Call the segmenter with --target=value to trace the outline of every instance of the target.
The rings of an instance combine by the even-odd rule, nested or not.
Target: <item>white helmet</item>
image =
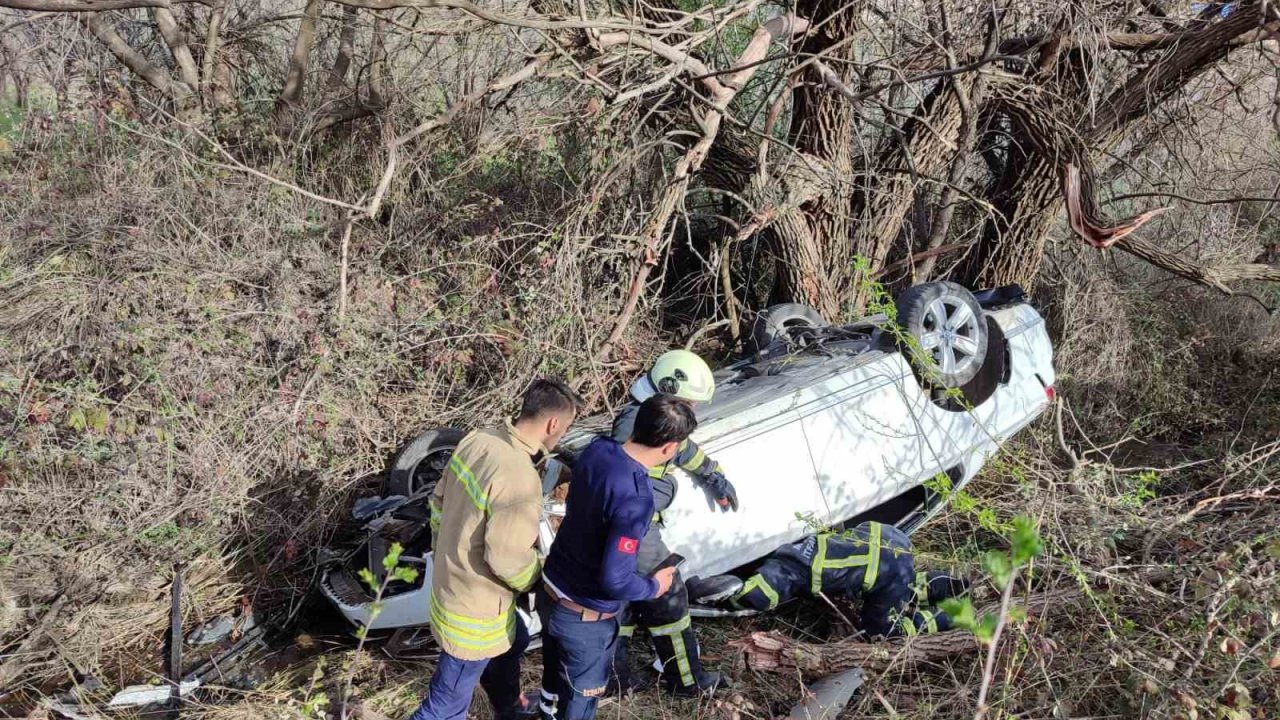
[[[715,388],[715,382],[711,369],[704,360],[695,353],[685,350],[671,350],[659,356],[648,373],[648,378],[653,388],[658,392],[674,395],[679,398],[695,402],[704,402],[712,399]]]

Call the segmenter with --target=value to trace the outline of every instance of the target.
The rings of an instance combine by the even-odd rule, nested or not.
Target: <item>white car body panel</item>
[[[768,391],[782,396],[756,405],[744,405],[730,386],[698,413],[702,422],[693,437],[717,461],[738,492],[740,511],[721,513],[681,470],[680,491],[664,516],[663,539],[672,549],[688,557],[685,576],[710,575],[729,571],[813,532],[813,525],[796,517],[807,515],[824,524],[839,523],[894,497],[948,469],[959,468],[961,484],[975,476],[987,456],[1049,406],[1045,387],[1053,384],[1052,348],[1042,319],[1030,305],[1020,304],[987,313],[1004,329],[1010,352],[1009,381],[973,411],[948,411],[935,404],[917,382],[902,353],[871,351],[855,357],[831,359],[805,372],[771,377]],[[753,394],[764,377],[749,381]]]

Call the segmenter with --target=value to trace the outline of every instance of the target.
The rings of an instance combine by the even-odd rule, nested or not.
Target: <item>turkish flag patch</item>
[[[638,549],[638,540],[633,538],[621,537],[620,536],[617,547],[618,551],[627,554],[636,554]]]

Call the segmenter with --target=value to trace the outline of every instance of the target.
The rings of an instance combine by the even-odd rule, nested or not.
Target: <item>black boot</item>
[[[732,575],[720,575],[707,578],[694,577],[689,579],[686,584],[690,601],[697,604],[710,605],[721,603],[738,593],[743,588],[743,580]]]
[[[678,697],[693,697],[729,686],[728,679],[720,673],[703,671],[700,661],[700,654],[695,632],[686,622],[682,628],[663,635],[660,630],[652,630],[654,643],[662,668],[661,674],[664,688],[671,694]]]
[[[945,599],[962,595],[968,590],[970,584],[968,579],[957,573],[942,571],[929,571],[927,575],[927,605],[935,605]]]

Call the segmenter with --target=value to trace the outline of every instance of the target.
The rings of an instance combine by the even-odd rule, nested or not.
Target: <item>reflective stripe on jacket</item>
[[[899,558],[911,556],[910,539],[896,527],[876,522],[864,522],[849,530],[836,534],[822,533],[815,538],[815,551],[810,559],[810,592],[815,595],[825,589],[838,593],[854,593],[858,587],[864,592],[870,592],[881,578],[882,565],[898,562]]]
[[[516,596],[532,587],[542,569],[534,546],[537,540],[542,502],[541,482],[531,458],[542,449],[520,437],[509,422],[505,427],[472,432],[459,443],[431,498],[434,563],[430,609],[433,634],[445,652],[462,660],[475,660],[496,657],[510,648],[515,635],[515,619],[512,609]]]

